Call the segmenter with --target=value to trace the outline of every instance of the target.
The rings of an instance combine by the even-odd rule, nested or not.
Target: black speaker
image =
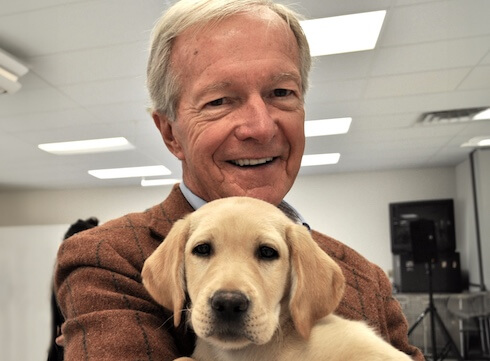
[[[389,204],[391,243],[391,250],[393,254],[412,253],[412,245],[411,224],[420,220],[429,220],[434,222],[437,251],[443,253],[448,253],[456,251],[456,245],[453,203],[453,199],[443,199],[439,200],[430,200],[393,203]]]
[[[401,254],[393,255],[393,269],[394,287],[396,291],[408,293],[421,293],[428,292],[428,276],[426,266],[432,266],[433,284],[433,291],[439,293],[460,293],[463,289],[460,264],[460,256],[458,252],[443,254],[439,253],[437,261],[431,264],[415,262],[411,254]]]
[[[411,247],[412,251],[413,261],[417,263],[423,263],[436,261],[438,252],[436,240],[436,230],[434,221],[426,219],[421,219],[410,222]]]

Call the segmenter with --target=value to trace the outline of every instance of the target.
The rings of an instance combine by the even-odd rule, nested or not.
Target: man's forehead
[[[294,40],[294,35],[291,29],[285,20],[272,10],[266,7],[261,5],[247,11],[235,13],[222,18],[217,18],[197,23],[189,27],[179,34],[174,41],[174,49],[178,43],[178,46],[183,48],[187,47],[188,54],[196,55],[195,53],[199,49],[195,49],[195,45],[203,43],[209,38],[215,39],[220,36],[224,36],[231,37],[243,34],[243,29],[248,24],[251,31],[255,28],[257,23],[261,23],[266,25],[266,29],[271,30],[275,30],[279,29],[283,32],[285,37],[292,34]],[[220,32],[226,25],[227,30],[226,33]],[[261,35],[265,38],[268,32],[267,30]]]

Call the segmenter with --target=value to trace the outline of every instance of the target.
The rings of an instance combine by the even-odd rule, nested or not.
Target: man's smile
[[[267,164],[273,161],[276,158],[270,157],[265,157],[267,158],[249,159],[244,159],[230,160],[229,163],[242,167],[249,166],[255,166]]]

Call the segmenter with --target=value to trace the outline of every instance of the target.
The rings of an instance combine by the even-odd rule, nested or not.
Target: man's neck
[[[295,222],[303,225],[307,228],[310,229],[309,225],[305,221],[301,214],[297,210],[284,200],[278,205],[279,209]],[[196,210],[198,209],[208,202],[198,196],[194,193],[182,182],[179,185],[179,186],[184,196],[191,206]]]

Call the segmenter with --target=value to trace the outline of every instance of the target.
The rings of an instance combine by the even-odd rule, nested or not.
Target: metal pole
[[[486,286],[484,281],[484,277],[482,255],[481,242],[479,217],[478,206],[477,194],[476,183],[475,166],[474,161],[474,154],[476,150],[473,150],[470,154],[470,162],[471,168],[472,184],[473,198],[475,219],[476,233],[477,253],[479,266],[480,286],[480,291],[486,291]]]

